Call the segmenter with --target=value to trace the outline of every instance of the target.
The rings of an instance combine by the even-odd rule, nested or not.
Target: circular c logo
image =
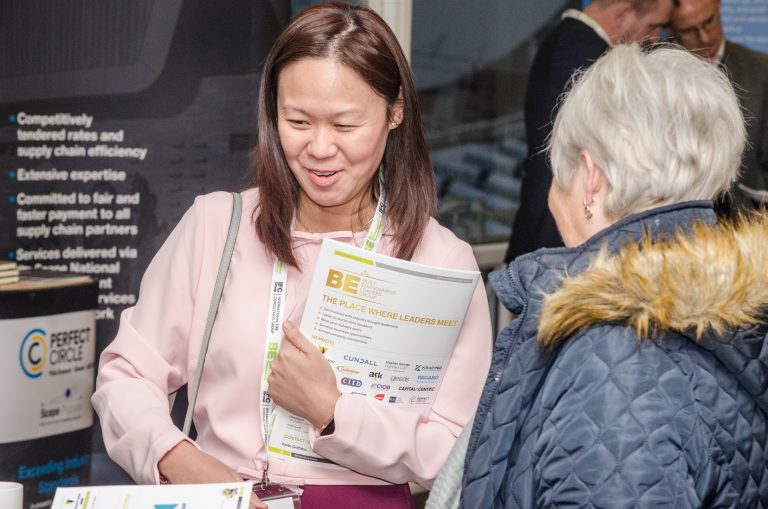
[[[36,378],[40,376],[44,367],[47,356],[46,332],[41,329],[34,329],[27,333],[27,334],[22,342],[19,354],[19,359],[21,367],[25,374],[31,378]]]

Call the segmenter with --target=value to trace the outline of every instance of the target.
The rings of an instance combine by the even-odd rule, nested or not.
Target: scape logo
[[[21,368],[28,377],[33,378],[39,378],[43,372],[48,351],[46,332],[41,329],[32,329],[27,333],[22,342],[19,354],[19,360]]]

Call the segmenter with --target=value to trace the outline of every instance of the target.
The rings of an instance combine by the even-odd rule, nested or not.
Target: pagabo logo
[[[39,378],[43,372],[48,351],[48,348],[45,331],[41,329],[33,329],[26,334],[22,342],[19,354],[19,359],[21,367],[25,374],[31,378]]]

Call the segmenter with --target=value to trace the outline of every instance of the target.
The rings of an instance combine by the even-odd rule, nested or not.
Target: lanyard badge
[[[284,319],[285,297],[287,286],[287,275],[288,267],[277,258],[273,266],[268,307],[267,325],[261,383],[260,413],[265,451],[262,477],[260,486],[261,490],[268,490],[270,484],[268,476],[269,460],[269,442],[274,414],[272,410],[274,406],[268,392],[268,377],[271,372],[271,362],[277,355],[282,337],[282,324]],[[374,252],[383,233],[385,213],[385,198],[382,172],[379,171],[380,194],[375,213],[363,244],[363,249]]]

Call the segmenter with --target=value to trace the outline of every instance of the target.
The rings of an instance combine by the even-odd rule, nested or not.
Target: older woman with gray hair
[[[501,302],[517,316],[498,336],[493,362],[474,422],[459,442],[434,486],[430,507],[505,508],[562,507],[766,507],[768,501],[768,346],[765,312],[768,307],[768,220],[758,216],[730,224],[716,224],[711,200],[728,189],[736,177],[745,140],[744,122],[733,90],[725,75],[715,67],[679,49],[665,47],[646,52],[637,46],[618,46],[576,79],[557,116],[549,148],[555,176],[548,200],[566,247],[540,250],[519,258],[490,278]]]

